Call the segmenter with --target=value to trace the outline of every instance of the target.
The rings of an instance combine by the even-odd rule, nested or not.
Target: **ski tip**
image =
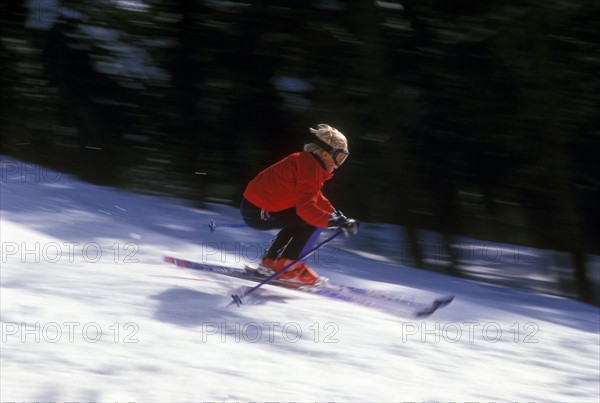
[[[442,298],[436,301],[439,303],[438,307],[440,308],[445,306],[449,304],[454,300],[455,296],[453,295],[449,295],[448,297]]]
[[[419,318],[420,319],[425,318],[433,314],[439,309],[448,305],[453,301],[455,297],[454,295],[450,295],[450,296],[438,299],[433,302],[430,307],[424,309],[420,311],[415,314],[415,318]]]
[[[231,296],[233,300],[233,304],[234,303],[239,307],[242,303],[242,301],[239,295],[235,294],[232,294]]]

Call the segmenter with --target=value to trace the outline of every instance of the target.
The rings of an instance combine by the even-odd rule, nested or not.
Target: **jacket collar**
[[[319,164],[323,170],[324,171],[325,179],[326,180],[327,180],[333,177],[334,174],[327,171],[326,165],[325,164],[321,158],[317,155],[313,153],[310,153],[310,154]]]

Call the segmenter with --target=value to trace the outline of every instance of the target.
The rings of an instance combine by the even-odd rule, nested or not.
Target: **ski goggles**
[[[335,164],[338,168],[342,165],[350,154],[349,151],[341,149],[335,148],[328,144],[324,141],[319,138],[315,135],[313,135],[313,139],[310,141],[331,155]]]

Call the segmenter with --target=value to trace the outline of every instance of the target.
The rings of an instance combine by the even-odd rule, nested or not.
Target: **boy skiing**
[[[262,230],[281,229],[274,239],[261,261],[258,270],[267,276],[277,272],[312,248],[324,228],[339,229],[347,236],[358,233],[358,222],[345,216],[334,208],[321,191],[324,182],[333,177],[333,171],[341,166],[349,155],[347,139],[340,131],[326,124],[319,124],[316,130],[311,128],[311,138],[304,147],[304,151],[292,154],[262,171],[248,184],[244,192],[240,209],[243,219],[250,227]],[[277,278],[296,283],[311,285],[317,284],[320,276],[303,261],[300,261]]]

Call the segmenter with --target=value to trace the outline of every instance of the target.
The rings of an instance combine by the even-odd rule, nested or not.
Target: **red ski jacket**
[[[295,206],[297,214],[306,222],[317,227],[327,227],[329,219],[334,209],[328,199],[322,194],[321,190],[325,181],[331,178],[333,174],[326,171],[316,156],[307,151],[292,154],[262,171],[247,185],[243,195],[251,203],[270,212],[275,212],[291,208]]]

